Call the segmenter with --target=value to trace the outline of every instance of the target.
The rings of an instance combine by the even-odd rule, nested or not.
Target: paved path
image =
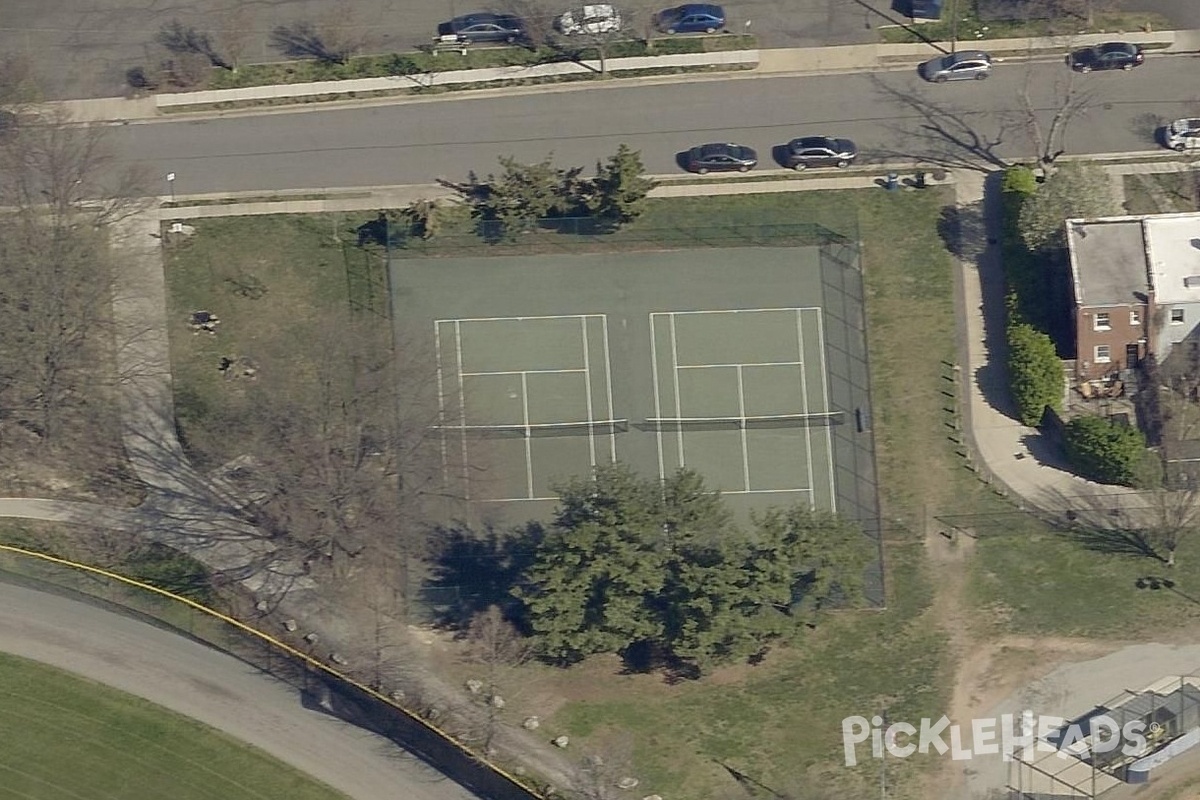
[[[304,708],[297,691],[214,649],[158,627],[86,603],[0,582],[0,650],[45,663],[143,698],[225,732],[316,778],[355,800],[469,800],[471,794],[387,740],[340,721],[323,712]]]

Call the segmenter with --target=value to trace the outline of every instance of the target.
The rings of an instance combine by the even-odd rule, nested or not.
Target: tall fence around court
[[[472,751],[449,734],[374,689],[347,676],[320,661],[240,621],[170,592],[99,569],[21,548],[0,544],[0,580],[105,606],[109,609],[168,627],[234,657],[295,688],[330,713],[347,722],[386,737],[469,790],[488,800],[544,800],[543,796],[526,783]]]

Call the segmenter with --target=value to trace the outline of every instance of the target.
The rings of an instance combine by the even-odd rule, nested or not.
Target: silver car
[[[1200,118],[1187,118],[1174,121],[1163,130],[1163,142],[1165,146],[1179,152],[1190,150],[1200,150]]]
[[[977,80],[986,79],[991,72],[992,58],[984,51],[960,51],[927,61],[919,66],[918,71],[922,78],[927,81],[939,83],[956,80]]]

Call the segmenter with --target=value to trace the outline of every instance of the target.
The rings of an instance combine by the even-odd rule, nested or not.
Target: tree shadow
[[[372,244],[380,246],[387,246],[391,227],[386,212],[380,211],[375,219],[356,227],[357,239],[357,246],[362,247],[368,244]]]
[[[1148,558],[1165,563],[1164,559],[1156,553],[1141,531],[1120,527],[1105,528],[1087,524],[1069,528],[1066,532],[1069,537],[1089,550],[1112,555],[1121,555]]]
[[[1001,192],[1002,173],[997,171],[985,178],[983,203],[980,209],[982,230],[984,234],[983,245],[974,259],[980,287],[980,300],[984,326],[984,342],[985,360],[976,369],[973,377],[982,397],[993,409],[1014,420],[1019,416],[1010,391],[1007,363],[1008,354],[1006,297],[1007,287],[1000,245],[1003,232],[1003,212]]]
[[[460,627],[466,625],[474,615],[493,605],[499,606],[511,622],[521,623],[518,604],[511,591],[534,560],[537,548],[544,535],[544,529],[537,522],[531,522],[521,528],[498,530],[489,526],[480,533],[464,525],[438,528],[433,539],[440,543],[432,559],[432,573],[422,592],[433,608],[437,623],[447,627]]]
[[[959,259],[976,262],[987,247],[988,233],[981,202],[969,205],[946,205],[940,212],[937,227],[937,231],[947,250]]]
[[[970,117],[976,117],[981,121],[998,120],[994,113],[968,112],[891,85],[878,75],[870,75],[869,80],[875,89],[888,100],[908,108],[919,121],[914,129],[900,124],[889,124],[885,126],[896,134],[893,139],[899,141],[915,139],[919,146],[912,150],[894,149],[882,151],[881,155],[896,158],[904,158],[951,168],[969,169],[986,173],[1010,166],[1010,161],[998,154],[998,150],[1013,128],[1013,122],[1007,115],[998,117],[999,126],[994,135],[985,134],[974,125]]]

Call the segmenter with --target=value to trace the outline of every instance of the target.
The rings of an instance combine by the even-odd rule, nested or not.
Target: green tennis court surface
[[[555,502],[554,485],[566,476],[586,474],[595,466],[619,460],[646,474],[666,475],[681,467],[696,469],[741,512],[799,502],[856,516],[875,516],[874,475],[869,427],[862,424],[869,405],[859,282],[853,280],[856,264],[833,258],[820,247],[719,249],[627,254],[405,260],[392,264],[396,314],[403,338],[430,336],[436,353],[440,436],[447,485],[459,488],[469,502],[468,518],[516,522],[546,514]]]

